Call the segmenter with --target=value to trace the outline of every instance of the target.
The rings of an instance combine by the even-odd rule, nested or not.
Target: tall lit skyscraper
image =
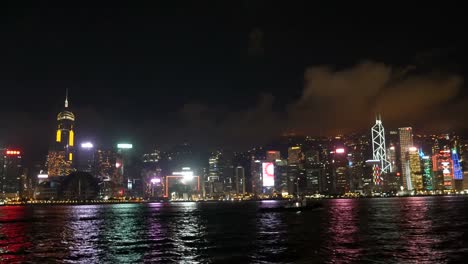
[[[96,176],[96,161],[95,159],[96,155],[94,145],[90,142],[86,142],[81,144],[80,148],[78,150],[77,156],[78,156],[75,163],[76,164],[77,170],[87,172],[93,175],[94,176]]]
[[[391,165],[390,172],[397,172],[398,168],[397,167],[396,147],[395,146],[391,144],[387,151],[387,155],[388,161],[389,161]]]
[[[422,171],[423,183],[424,189],[428,191],[432,191],[433,190],[432,161],[430,157],[425,155],[421,157],[422,167]]]
[[[449,191],[453,190],[453,183],[454,179],[453,168],[453,161],[451,155],[451,151],[447,149],[446,150],[442,150],[437,154],[433,156],[434,183],[435,189],[441,191]]]
[[[415,147],[410,147],[408,153],[408,157],[410,172],[411,184],[413,189],[419,191],[423,190],[423,181],[421,169],[421,163],[419,153],[417,148]]]
[[[345,150],[344,148],[337,148],[332,154],[332,161],[333,173],[335,181],[335,192],[338,194],[343,194],[349,191],[350,183],[349,184],[348,165],[348,161]]]
[[[402,184],[405,190],[411,190],[413,189],[411,181],[410,169],[408,156],[409,148],[413,146],[413,139],[412,128],[410,127],[402,127],[404,128],[399,128],[400,144],[401,171],[402,177]]]
[[[63,176],[67,175],[72,171],[73,167],[72,167],[74,156],[74,138],[75,140],[74,129],[75,115],[69,110],[68,105],[68,92],[67,92],[65,100],[64,110],[58,113],[57,118],[57,127],[54,147],[49,151],[47,165],[48,163],[48,173],[50,177],[59,176]]]
[[[305,165],[306,185],[306,189],[307,193],[312,194],[316,194],[320,192],[320,181],[324,172],[325,166],[320,159],[320,151],[312,149],[305,153]]]
[[[0,149],[0,197],[5,198],[15,199],[19,198],[20,193],[22,189],[21,186],[21,180],[22,166],[21,162],[22,158],[20,150],[4,149]]]
[[[454,186],[455,190],[460,191],[463,189],[463,174],[461,166],[459,159],[459,156],[456,148],[453,148],[452,151],[453,170],[454,180]]]
[[[301,146],[294,146],[288,148],[288,166],[287,170],[288,180],[288,191],[289,195],[302,193],[305,190],[300,190],[299,187],[301,181],[305,180],[303,169],[303,160],[304,162],[303,154]]]
[[[371,129],[372,140],[373,156],[373,160],[379,160],[380,162],[380,168],[382,172],[382,173],[386,173],[391,172],[391,163],[388,161],[386,153],[385,137],[385,133],[383,125],[380,116],[376,119],[376,123]]]

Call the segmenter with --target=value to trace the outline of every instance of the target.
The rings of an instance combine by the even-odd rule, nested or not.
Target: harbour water
[[[324,200],[322,209],[299,212],[259,212],[257,208],[280,206],[280,202],[267,201],[261,202],[154,203],[59,206],[0,206],[0,263],[151,263],[371,263],[458,263],[468,259],[468,197],[441,197],[422,197],[359,199],[338,199]]]

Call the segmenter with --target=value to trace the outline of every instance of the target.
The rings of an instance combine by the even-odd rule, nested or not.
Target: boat
[[[287,206],[275,207],[269,207],[259,208],[260,213],[261,212],[296,212],[314,210],[322,207],[322,204],[318,202],[310,203],[306,205],[302,205],[301,203],[296,202],[296,203],[285,205]]]

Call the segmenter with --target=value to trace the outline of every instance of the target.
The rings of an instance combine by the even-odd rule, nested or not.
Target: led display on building
[[[263,187],[273,187],[274,185],[274,163],[270,162],[265,162],[263,163],[262,164],[262,173],[263,183]]]

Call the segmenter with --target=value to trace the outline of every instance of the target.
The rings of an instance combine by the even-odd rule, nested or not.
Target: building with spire
[[[64,108],[57,116],[57,127],[55,135],[55,141],[52,148],[49,151],[47,159],[47,164],[49,177],[60,176],[64,176],[70,174],[73,170],[75,135],[74,129],[75,115],[69,110],[68,94],[68,90],[67,90],[65,99]]]

